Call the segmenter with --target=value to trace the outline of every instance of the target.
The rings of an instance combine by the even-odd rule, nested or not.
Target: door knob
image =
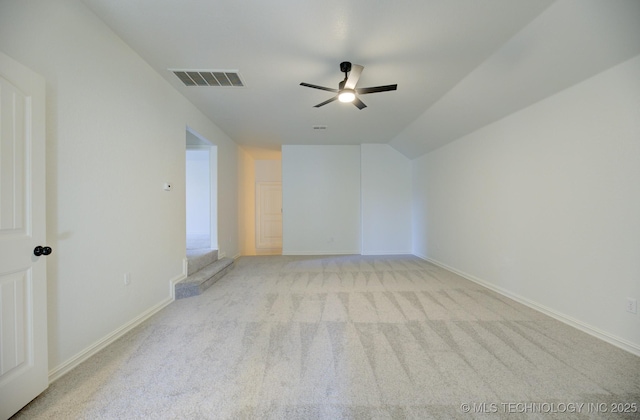
[[[40,246],[36,246],[33,251],[35,256],[39,256],[43,255],[46,256],[51,254],[53,249],[47,246],[44,247]]]

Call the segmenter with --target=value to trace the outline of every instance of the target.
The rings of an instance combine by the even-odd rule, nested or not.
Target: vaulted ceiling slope
[[[408,157],[414,158],[435,149],[588,78],[615,65],[640,54],[640,1],[601,1],[578,0],[574,1],[560,1],[553,5],[502,46],[488,59],[450,90],[391,141],[391,145]]]
[[[273,0],[266,2],[240,2],[236,0],[83,0],[103,21],[158,72],[237,143],[254,148],[277,149],[283,144],[343,144],[388,143],[411,159],[421,155],[640,53],[640,1],[636,0],[479,0],[403,0],[373,3],[366,0]],[[329,98],[332,93],[299,86],[300,81],[335,88],[343,78],[338,65],[345,60],[365,66],[358,86],[374,86],[398,83],[398,90],[363,97],[368,107],[360,110],[350,104],[332,103],[318,109],[312,106]],[[169,69],[218,70],[238,70],[246,87],[186,87]],[[316,125],[327,125],[327,130],[313,130]]]

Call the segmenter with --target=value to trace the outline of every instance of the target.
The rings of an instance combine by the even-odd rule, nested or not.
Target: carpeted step
[[[230,258],[222,258],[202,268],[194,274],[190,275],[184,280],[175,285],[175,299],[179,299],[199,295],[221,278],[234,267],[234,260]]]
[[[193,250],[187,250],[186,254],[188,261],[188,271],[187,275],[190,276],[194,274],[203,268],[213,263],[218,260],[218,250],[206,249],[195,249]]]

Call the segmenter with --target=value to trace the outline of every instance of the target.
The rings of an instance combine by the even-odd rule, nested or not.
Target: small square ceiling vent
[[[186,86],[200,86],[223,87],[244,87],[245,85],[240,76],[237,70],[184,70],[170,69],[184,84]]]

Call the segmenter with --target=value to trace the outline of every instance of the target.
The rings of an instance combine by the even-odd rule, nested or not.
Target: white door
[[[34,256],[35,246],[46,246],[45,239],[45,84],[44,79],[0,52],[0,403],[0,419],[7,419],[48,387],[46,291],[46,256]]]
[[[258,182],[256,185],[256,249],[281,250],[282,246],[282,184],[279,182]]]

